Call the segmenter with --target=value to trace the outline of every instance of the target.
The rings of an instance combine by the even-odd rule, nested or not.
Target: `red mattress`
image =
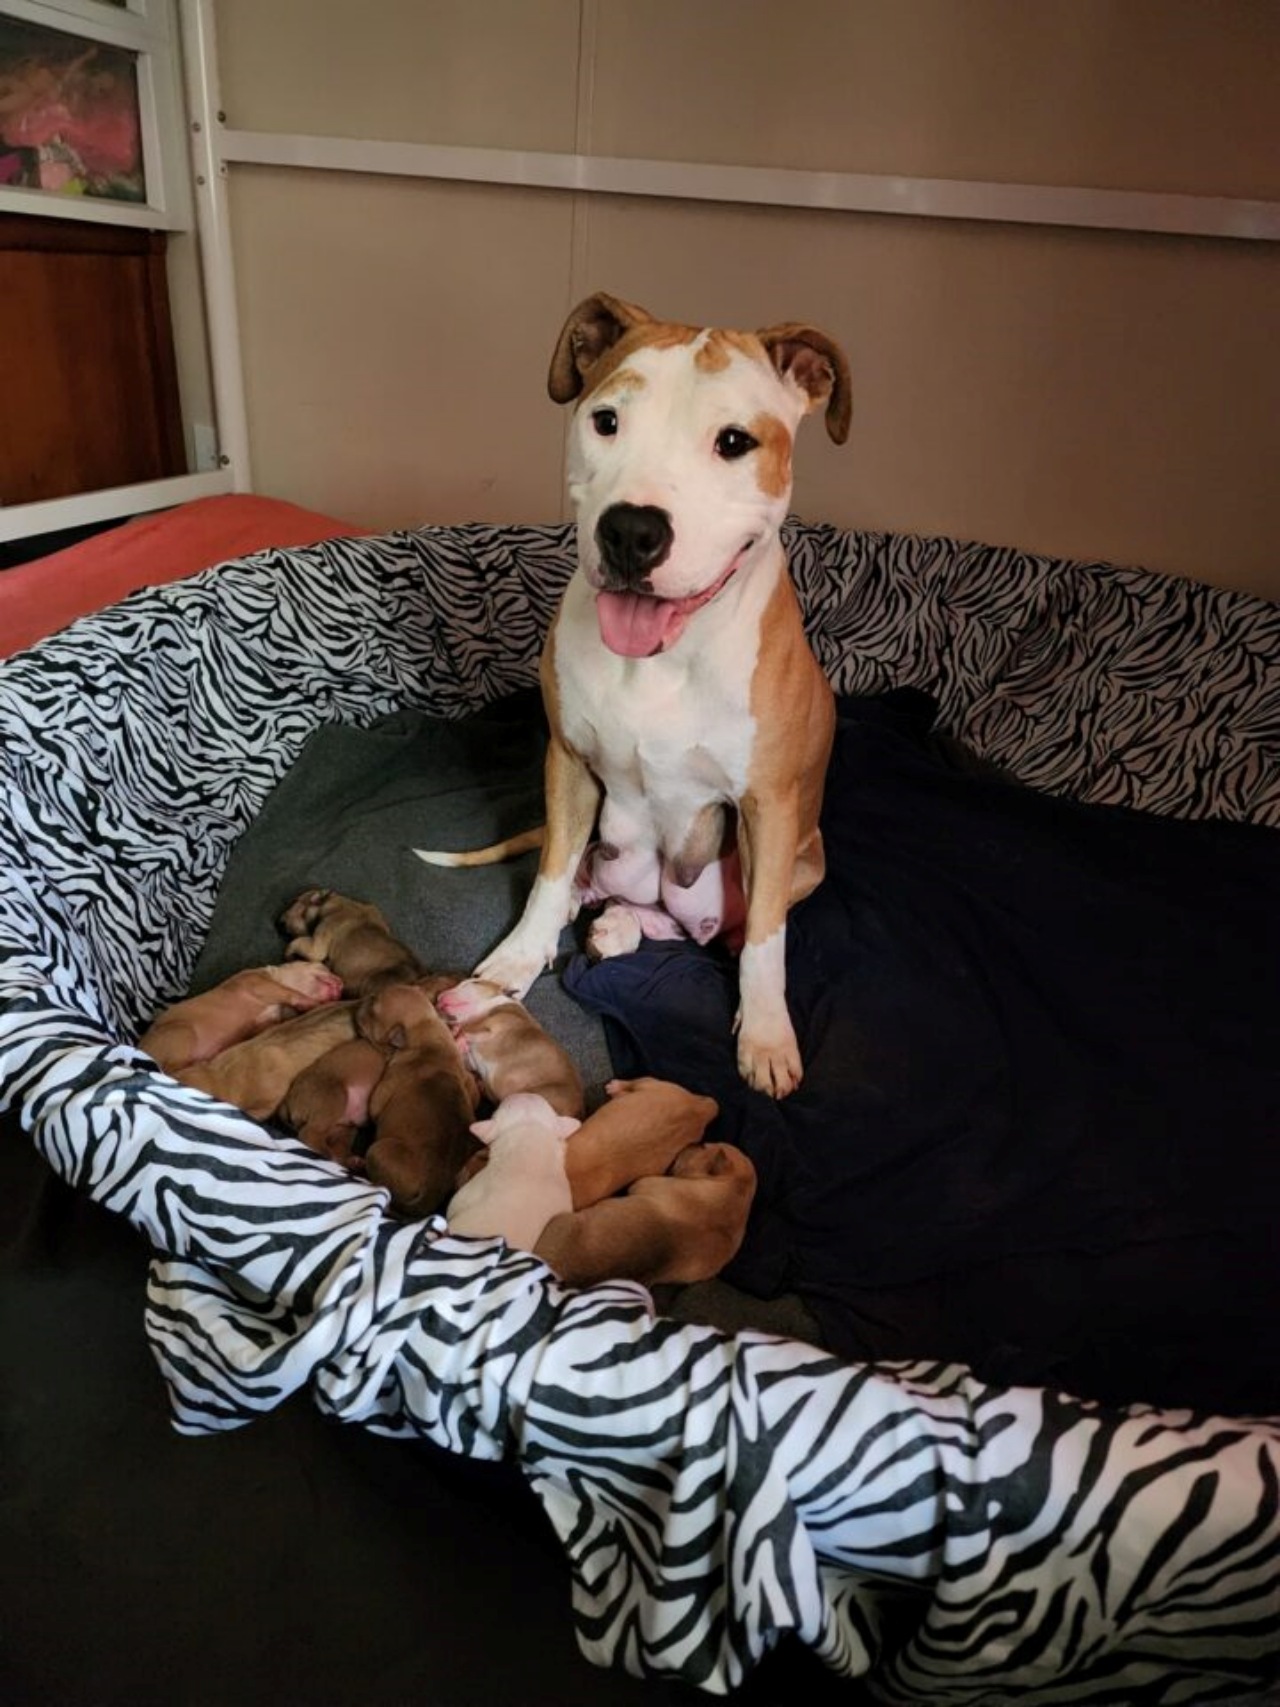
[[[79,616],[112,603],[138,588],[178,580],[216,563],[275,546],[301,546],[332,537],[362,534],[367,531],[335,518],[274,499],[249,495],[229,495],[202,499],[167,510],[146,515],[56,553],[0,573],[0,657],[7,656],[64,627]]]

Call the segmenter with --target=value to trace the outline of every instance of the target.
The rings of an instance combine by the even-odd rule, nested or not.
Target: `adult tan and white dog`
[[[724,936],[741,943],[737,1062],[750,1085],[781,1098],[801,1081],[801,1060],[784,990],[787,909],[817,887],[825,866],[818,819],[834,724],[832,692],[807,644],[779,533],[790,495],[792,439],[803,416],[821,407],[831,439],[843,443],[851,414],[846,358],[826,335],[806,325],[786,324],[751,333],[672,324],[602,292],[578,305],[563,328],[552,358],[548,388],[555,402],[578,401],[570,439],[568,487],[577,515],[578,561],[542,653],[541,683],[551,733],[546,765],[546,826],[538,873],[519,924],[476,971],[520,996],[554,958],[561,930],[582,900],[613,898],[588,938],[596,955],[637,947],[640,935]],[[436,862],[470,864],[514,849],[499,847]]]

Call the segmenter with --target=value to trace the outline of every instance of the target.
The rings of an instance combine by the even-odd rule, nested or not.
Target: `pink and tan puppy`
[[[468,1179],[451,1199],[446,1214],[450,1232],[479,1237],[501,1236],[512,1249],[532,1250],[547,1223],[559,1215],[572,1212],[572,1192],[566,1169],[566,1141],[581,1123],[575,1118],[557,1113],[544,1096],[521,1091],[505,1098],[489,1119],[473,1123],[470,1131],[487,1146],[487,1164]]]
[[[694,1093],[674,1083],[648,1076],[632,1080],[612,1080],[606,1085],[607,1101],[591,1113],[571,1136],[565,1153],[574,1209],[582,1209],[622,1191],[641,1177],[664,1174],[684,1148],[697,1143],[719,1111],[714,1099]],[[487,1152],[481,1148],[467,1163],[464,1178],[486,1164]]]
[[[301,963],[254,968],[237,973],[211,990],[175,1004],[160,1014],[139,1040],[139,1047],[168,1073],[204,1061],[286,1019],[338,999],[342,993],[342,981],[324,966]]]
[[[364,1157],[364,1170],[370,1180],[389,1189],[395,1209],[410,1219],[431,1214],[442,1206],[460,1170],[479,1145],[469,1130],[479,1102],[478,1083],[463,1063],[448,1028],[436,1009],[430,992],[418,984],[384,985],[360,1001],[356,1017],[360,1036],[389,1056],[384,1070],[371,1092],[368,1111],[376,1133]]]
[[[478,1077],[488,1099],[498,1105],[519,1093],[535,1093],[545,1099],[557,1113],[580,1118],[584,1109],[584,1092],[581,1077],[570,1056],[537,1022],[522,1003],[508,996],[499,985],[473,977],[445,989],[436,998],[436,1006],[452,1031],[461,1056]]]
[[[564,1166],[571,1202],[547,1220],[532,1248],[568,1284],[585,1286],[612,1278],[630,1278],[648,1285],[710,1279],[733,1257],[743,1238],[757,1178],[750,1160],[732,1145],[699,1142],[717,1110],[716,1102],[666,1081],[645,1078],[608,1084],[608,1101],[571,1132],[564,1147]],[[454,1214],[464,1192],[480,1185],[492,1164],[492,1150],[472,1158],[449,1210],[450,1231],[473,1231]]]

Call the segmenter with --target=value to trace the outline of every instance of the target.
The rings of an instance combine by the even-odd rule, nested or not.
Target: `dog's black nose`
[[[671,520],[667,512],[654,506],[641,506],[617,502],[605,510],[597,521],[596,536],[604,568],[610,581],[629,588],[639,587],[670,552],[673,540]]]

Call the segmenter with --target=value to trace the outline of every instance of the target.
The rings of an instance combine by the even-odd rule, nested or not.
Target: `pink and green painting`
[[[59,194],[97,197],[136,203],[146,201],[139,106],[137,53],[40,25],[0,16],[0,187],[31,188]]]

